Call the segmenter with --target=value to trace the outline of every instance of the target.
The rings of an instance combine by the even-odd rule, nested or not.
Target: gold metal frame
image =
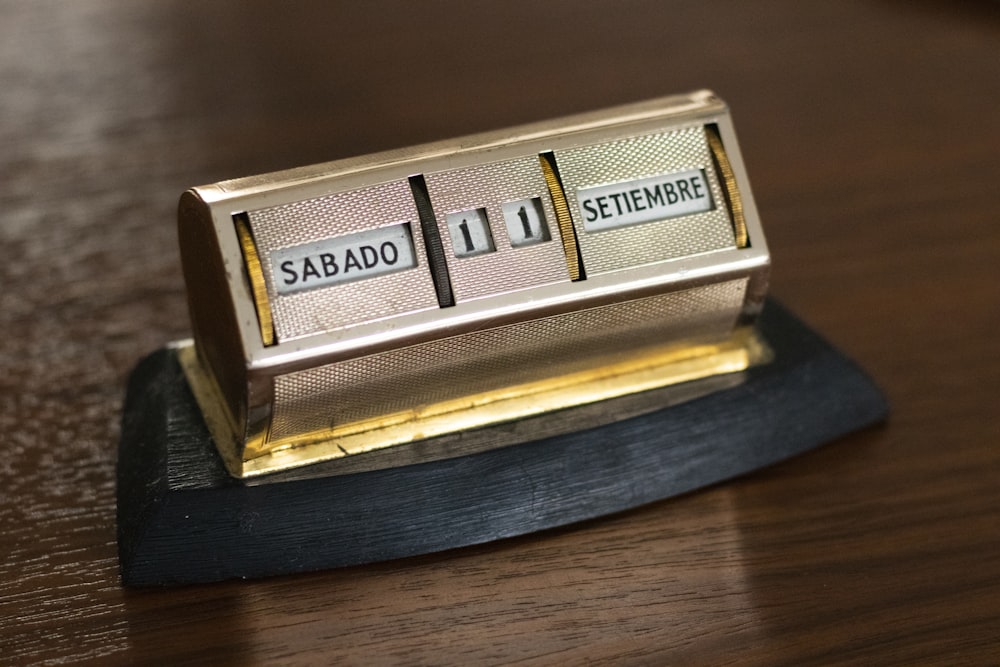
[[[336,457],[357,456],[444,433],[473,428],[719,374],[735,373],[766,358],[761,343],[739,328],[726,340],[681,337],[683,348],[664,339],[665,347],[639,349],[629,359],[530,382],[496,387],[455,400],[414,405],[370,419],[307,429],[293,437],[271,438],[276,377],[526,321],[542,321],[570,313],[737,280],[745,285],[740,304],[730,315],[734,326],[751,324],[766,294],[770,260],[726,105],[708,90],[682,95],[445,142],[195,188],[182,197],[179,220],[180,240],[196,347],[182,345],[178,354],[223,458],[234,477],[249,477]],[[260,246],[256,245],[251,213],[407,180],[413,174],[466,169],[528,156],[536,156],[554,208],[570,280],[476,298],[447,308],[419,307],[391,317],[321,330],[286,342],[275,336]],[[732,246],[590,275],[580,261],[573,215],[557,171],[545,157],[614,140],[703,126],[713,161],[707,166],[718,179],[733,229]],[[425,262],[424,240],[415,237],[424,220],[412,220],[415,240]],[[249,224],[235,213],[250,212]]]

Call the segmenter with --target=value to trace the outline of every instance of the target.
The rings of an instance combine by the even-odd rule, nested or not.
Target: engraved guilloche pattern
[[[573,219],[583,263],[589,276],[655,262],[712,251],[736,248],[732,224],[714,168],[703,125],[668,132],[634,137],[605,143],[554,151],[559,171]],[[585,213],[580,206],[579,191],[606,185],[659,177],[669,180],[670,175],[701,170],[707,180],[713,205],[712,210],[597,231],[587,231],[584,223]]]
[[[442,239],[449,258],[448,265],[452,288],[457,302],[559,282],[569,282],[569,276],[552,204],[536,154],[523,158],[425,174],[427,189],[435,211]],[[539,199],[550,239],[532,246],[512,247],[502,209],[504,203]],[[463,240],[454,237],[446,219],[449,214],[481,208],[485,211],[494,246],[492,251],[467,257],[457,257],[451,250]]]
[[[746,290],[745,278],[494,328],[275,377],[275,401],[270,437],[277,440],[457,398],[579,370],[631,356],[644,347],[694,339],[702,343],[721,339],[731,332]]]
[[[395,181],[364,188],[252,211],[248,213],[268,289],[276,334],[279,342],[438,307],[434,287],[427,265],[426,251],[419,231],[419,219],[407,181]],[[409,222],[416,263],[415,268],[375,276],[344,284],[339,283],[291,293],[281,294],[278,287],[280,279],[271,260],[274,253],[339,237],[366,232],[375,228],[394,226]]]

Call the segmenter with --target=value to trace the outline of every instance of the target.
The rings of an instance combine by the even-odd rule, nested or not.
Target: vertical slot
[[[551,197],[560,233],[568,271],[571,281],[578,281],[586,278],[575,230],[553,153],[550,151],[539,154],[539,160],[543,175]]]
[[[250,228],[247,214],[243,212],[232,215],[244,260],[245,273],[249,283],[258,319],[261,337],[264,346],[274,345],[275,339],[273,321],[265,280],[254,240]]]
[[[745,248],[749,246],[748,234],[742,201],[734,173],[725,150],[716,124],[706,124],[705,131],[707,140],[712,156],[714,167],[723,187],[723,194],[732,219],[736,248]]]
[[[424,177],[420,174],[409,177],[409,183],[419,217],[421,231],[428,258],[429,266],[438,301],[439,307],[443,308],[455,305],[445,253]]]

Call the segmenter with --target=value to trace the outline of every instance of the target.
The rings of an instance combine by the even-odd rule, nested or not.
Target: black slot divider
[[[452,291],[445,253],[425,180],[422,174],[417,174],[409,177],[409,183],[419,217],[421,231],[427,253],[431,273],[435,288],[439,306],[443,308],[456,305]]]

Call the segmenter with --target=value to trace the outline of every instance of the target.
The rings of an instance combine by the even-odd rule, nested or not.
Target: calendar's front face
[[[684,379],[736,370],[750,362],[745,350],[734,354],[733,334],[752,319],[763,297],[769,260],[726,109],[712,94],[703,92],[503,132],[196,189],[183,199],[180,228],[197,350],[189,355],[190,374],[202,378],[199,400],[217,425],[230,469],[240,476],[364,452],[590,401]],[[675,364],[701,356],[703,368],[678,375]]]

